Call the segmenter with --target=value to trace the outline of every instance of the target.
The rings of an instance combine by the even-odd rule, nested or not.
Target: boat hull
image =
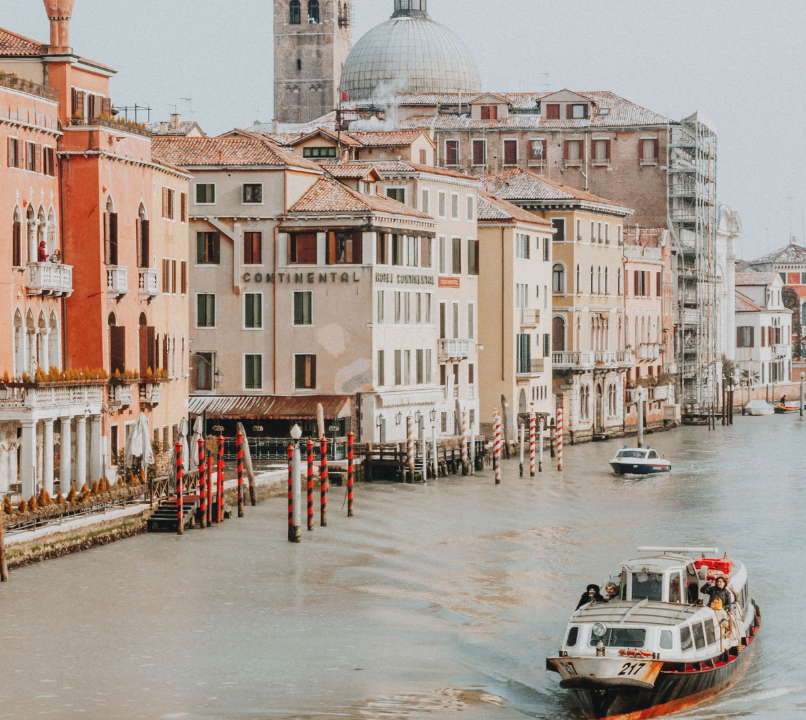
[[[671,463],[638,463],[626,461],[622,462],[612,461],[610,465],[614,472],[619,475],[629,474],[636,475],[644,475],[671,472]]]
[[[706,701],[731,686],[739,677],[745,668],[752,648],[752,643],[729,663],[712,669],[699,670],[695,672],[660,672],[652,688],[643,688],[637,683],[633,686],[609,687],[604,682],[600,689],[569,689],[587,718],[598,720],[606,718],[610,720],[645,720],[680,711]]]

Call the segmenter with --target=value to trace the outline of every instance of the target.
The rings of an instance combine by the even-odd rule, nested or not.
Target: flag
[[[342,102],[344,102],[348,100],[348,96],[346,92],[342,90],[341,95]]]

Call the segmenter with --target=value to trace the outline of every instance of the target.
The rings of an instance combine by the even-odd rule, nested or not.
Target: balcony
[[[552,355],[552,361],[554,369],[579,369],[592,368],[594,365],[594,352],[564,352],[554,352]]]
[[[644,343],[638,346],[637,353],[638,359],[642,361],[649,361],[656,360],[660,355],[660,345],[656,343]]]
[[[470,357],[472,340],[467,339],[439,339],[438,353],[440,358],[455,359],[466,359]]]
[[[540,321],[540,310],[524,308],[519,309],[520,317],[520,325],[524,327],[530,326],[533,327],[539,325]]]
[[[116,410],[121,408],[131,406],[133,399],[133,384],[115,384],[110,385],[109,400],[109,407]]]
[[[517,363],[517,376],[531,376],[541,374],[544,372],[545,361],[542,359],[532,359],[527,363]]]
[[[72,282],[72,266],[46,262],[36,262],[27,264],[27,290],[29,295],[41,295],[59,297],[68,297],[73,293]]]
[[[776,357],[786,357],[789,353],[789,346],[785,344],[775,344],[771,347],[773,347],[773,352]]]
[[[110,299],[116,298],[124,295],[128,293],[128,268],[124,266],[107,266],[107,294]]]
[[[146,268],[139,268],[139,300],[149,300],[159,295],[158,278],[158,273],[156,269]]]
[[[698,326],[700,319],[700,314],[698,310],[687,310],[689,309],[683,311],[683,324],[687,326]]]
[[[139,392],[141,404],[149,405],[153,407],[159,404],[161,400],[161,383],[145,383],[140,386]]]
[[[36,411],[54,410],[60,411],[72,408],[81,408],[82,411],[88,407],[99,408],[103,405],[103,381],[91,381],[83,383],[48,383],[34,386],[10,385],[0,389],[0,410],[13,410],[16,414],[21,409]]]

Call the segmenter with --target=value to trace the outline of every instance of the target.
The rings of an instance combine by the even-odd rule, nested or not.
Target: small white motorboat
[[[753,416],[765,416],[774,414],[774,408],[764,400],[758,399],[749,401],[745,407],[746,414]]]
[[[616,453],[610,464],[616,475],[633,474],[641,475],[667,472],[671,472],[671,462],[659,456],[658,452],[650,447],[644,448],[629,448],[625,447]]]

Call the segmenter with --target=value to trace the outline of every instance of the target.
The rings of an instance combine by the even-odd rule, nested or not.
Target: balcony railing
[[[518,363],[517,370],[517,375],[531,375],[540,374],[544,372],[545,363],[544,359],[532,359],[527,363]]]
[[[438,350],[440,357],[445,358],[465,359],[470,357],[472,341],[467,339],[440,339]]]
[[[158,273],[156,269],[148,268],[139,268],[139,300],[148,300],[159,295],[158,278]]]
[[[12,73],[6,73],[0,72],[0,85],[11,88],[16,89],[54,101],[58,100],[58,94],[56,90],[19,77]]]
[[[27,287],[29,295],[47,295],[59,297],[68,297],[73,293],[72,282],[72,266],[48,262],[35,262],[27,264]]]
[[[660,346],[656,343],[642,343],[637,350],[638,359],[645,361],[649,361],[657,359],[660,354]]]
[[[523,326],[537,326],[540,322],[540,310],[534,309],[522,308],[519,310],[520,314],[520,324]]]
[[[110,386],[109,401],[110,407],[117,409],[130,406],[133,401],[133,384],[114,384]]]
[[[147,383],[141,385],[139,393],[141,403],[153,406],[155,406],[159,404],[161,400],[161,383]]]
[[[87,383],[70,384],[62,383],[44,384],[40,386],[28,387],[6,387],[0,389],[0,409],[13,407],[40,410],[51,408],[67,408],[71,406],[93,406],[100,407],[103,402],[103,382],[93,384]]]
[[[118,297],[128,293],[128,268],[125,266],[107,266],[107,292],[109,297]]]
[[[773,347],[773,353],[779,357],[783,357],[787,356],[789,350],[788,345],[784,344],[774,344]]]
[[[565,351],[561,352],[553,352],[552,357],[553,367],[557,369],[579,368],[590,367],[594,366],[594,353],[587,351]]]

